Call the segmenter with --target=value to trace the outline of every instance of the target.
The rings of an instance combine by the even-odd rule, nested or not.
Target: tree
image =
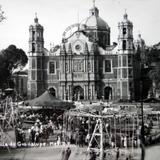
[[[154,97],[156,94],[156,89],[158,89],[160,84],[160,69],[158,65],[156,68],[155,66],[155,68],[150,70],[149,73],[149,77],[152,81],[152,93]]]
[[[160,50],[157,48],[153,48],[150,50],[148,50],[148,55],[147,53],[148,58],[148,62],[150,69],[149,73],[148,74],[149,77],[152,81],[152,93],[154,97],[156,94],[156,89],[159,89],[160,85]]]
[[[0,4],[0,22],[1,22],[5,19],[7,18],[4,16],[4,11],[2,11],[2,8]]]
[[[5,89],[3,88],[10,87],[9,83],[11,82],[11,77],[13,73],[14,70],[18,68],[22,68],[26,65],[28,61],[28,57],[27,56],[23,50],[18,48],[14,45],[10,45],[9,47],[5,49],[0,52],[0,78],[1,76],[0,81],[0,88]]]
[[[146,50],[147,58],[149,64],[150,64],[154,62],[159,62],[160,60],[160,49],[153,47],[153,48]]]

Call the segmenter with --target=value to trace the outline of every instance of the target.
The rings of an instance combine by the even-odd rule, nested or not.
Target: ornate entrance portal
[[[104,93],[104,99],[107,100],[108,100],[112,99],[112,88],[108,86],[106,88],[105,86]]]
[[[82,87],[80,86],[75,86],[73,89],[73,100],[75,101],[79,100],[83,100],[84,98],[84,91]]]

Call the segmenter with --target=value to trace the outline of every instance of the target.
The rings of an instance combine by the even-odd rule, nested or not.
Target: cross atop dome
[[[99,11],[97,7],[95,5],[95,1],[97,0],[92,0],[93,2],[93,6],[90,10],[90,16],[99,16]]]
[[[124,19],[127,19],[128,17],[127,13],[127,9],[125,9]]]
[[[95,7],[95,1],[97,0],[93,0],[93,7]]]
[[[37,23],[38,23],[37,13],[35,13],[35,15],[34,22]]]

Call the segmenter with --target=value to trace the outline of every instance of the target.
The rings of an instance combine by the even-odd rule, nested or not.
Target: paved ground
[[[17,149],[11,150],[11,153],[10,153],[6,150],[2,152],[1,150],[0,153],[0,160],[61,160],[61,156],[62,150],[64,147],[60,146],[51,146],[49,147],[28,148],[22,149]],[[79,148],[75,146],[70,146],[72,152],[69,160],[85,160],[86,156],[86,148]]]
[[[6,150],[4,151],[0,150],[0,160],[61,160],[61,158],[62,150],[66,147],[62,146],[51,146],[47,147],[41,147],[23,148],[15,149],[11,150],[11,153],[10,153]],[[70,160],[88,160],[87,152],[87,148],[80,148],[73,145],[71,147],[70,145],[71,151],[71,155],[69,159]],[[112,155],[111,157],[110,153],[107,157],[110,159],[108,160],[115,160],[115,153],[113,157]],[[126,159],[126,153],[125,155],[123,151],[123,156],[118,160],[122,160]],[[133,159],[136,160],[137,160],[137,158]]]

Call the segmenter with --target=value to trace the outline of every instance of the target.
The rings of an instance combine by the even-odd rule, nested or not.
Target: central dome
[[[102,18],[94,16],[91,16],[87,18],[85,22],[86,27],[89,28],[104,29],[109,29],[109,26],[108,25]]]
[[[107,45],[108,47],[110,44],[110,28],[108,24],[99,16],[99,12],[98,8],[94,5],[89,11],[89,17],[87,17],[82,23],[81,21],[80,28],[83,32],[84,30],[85,35],[89,38],[89,41],[97,43],[98,45],[104,49],[105,49]]]
[[[84,23],[87,28],[92,29],[102,29],[106,30],[107,29],[108,30],[110,28],[106,22],[101,18],[99,16],[99,11],[97,7],[94,7],[90,9],[90,16],[87,18],[86,19]]]

